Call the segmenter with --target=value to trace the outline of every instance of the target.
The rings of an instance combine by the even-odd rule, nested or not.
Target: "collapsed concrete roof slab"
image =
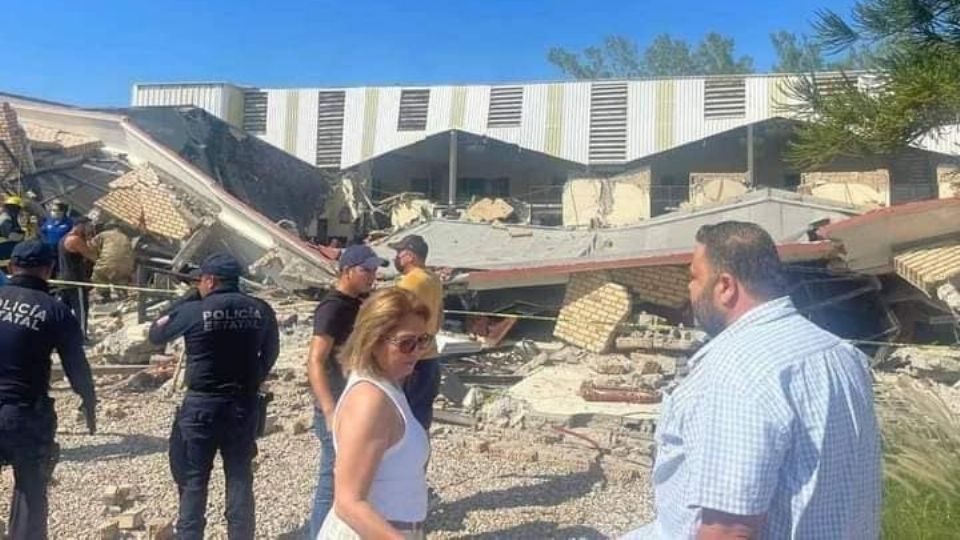
[[[842,245],[846,265],[851,271],[875,274],[886,274],[894,271],[894,254],[903,249],[960,235],[960,198],[947,198],[896,205],[866,213],[857,217],[831,223],[820,228],[818,234],[822,237]]]
[[[327,282],[336,274],[330,263],[298,238],[282,228],[260,210],[262,206],[272,212],[289,212],[299,216],[298,210],[260,198],[266,193],[275,195],[277,191],[267,187],[262,191],[255,188],[286,181],[282,174],[290,169],[281,166],[272,175],[234,176],[235,168],[221,166],[224,160],[232,159],[242,152],[270,152],[272,156],[251,158],[258,166],[290,160],[299,166],[313,169],[317,187],[310,192],[301,192],[305,175],[300,176],[294,192],[301,190],[296,198],[305,199],[312,193],[325,195],[327,187],[323,173],[291,156],[276,156],[284,153],[265,144],[248,147],[239,142],[233,147],[223,141],[223,137],[241,137],[246,135],[234,128],[228,133],[212,129],[216,134],[193,134],[188,131],[193,126],[187,118],[164,136],[153,136],[164,129],[155,126],[144,128],[141,123],[122,113],[130,111],[102,111],[86,110],[18,99],[13,105],[22,120],[37,125],[93,137],[102,141],[107,152],[123,156],[134,165],[150,163],[174,187],[203,202],[213,210],[220,229],[230,235],[229,244],[247,265],[270,251],[282,250],[301,260]],[[185,137],[190,141],[175,148],[167,147],[162,141],[181,140]],[[117,176],[107,174],[103,181],[106,186]],[[320,197],[309,204],[324,204]],[[166,113],[177,115],[185,112],[174,110]],[[214,148],[203,148],[206,143],[213,144]]]
[[[467,288],[474,290],[481,290],[536,286],[549,284],[566,283],[571,274],[612,270],[666,266],[685,266],[691,263],[693,250],[690,248],[685,250],[648,252],[634,257],[621,257],[615,256],[544,261],[508,268],[471,272],[467,279]],[[795,263],[829,259],[837,255],[837,247],[828,242],[778,244],[777,249],[783,263]]]
[[[727,202],[695,209],[681,210],[628,227],[592,230],[579,230],[519,225],[495,225],[439,220],[430,221],[398,232],[379,244],[382,255],[388,255],[386,244],[409,234],[418,234],[424,237],[430,247],[429,266],[476,270],[517,270],[526,275],[519,283],[532,279],[538,285],[562,283],[577,265],[587,264],[605,268],[627,268],[639,261],[654,260],[659,257],[683,257],[693,251],[696,231],[703,225],[729,220],[754,222],[765,228],[779,244],[797,244],[805,240],[812,224],[829,219],[844,219],[859,214],[854,207],[774,189],[765,189],[751,192]],[[480,286],[482,273],[475,272],[469,281],[471,287]],[[686,264],[688,259],[671,262],[666,259],[656,264]],[[831,247],[812,248],[818,257]]]

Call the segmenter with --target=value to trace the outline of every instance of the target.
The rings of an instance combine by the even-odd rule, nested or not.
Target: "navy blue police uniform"
[[[215,254],[207,258],[200,267],[200,274],[219,277],[220,286],[203,297],[195,291],[177,303],[150,328],[150,342],[162,344],[182,336],[185,340],[187,393],[176,415],[170,438],[169,454],[171,471],[178,487],[180,502],[176,537],[183,539],[203,539],[209,480],[216,452],[221,452],[226,479],[226,512],[229,539],[253,539],[255,530],[252,460],[256,453],[256,430],[259,416],[257,393],[275,363],[279,350],[279,336],[275,313],[266,302],[242,293],[238,289],[238,280],[242,270],[239,263],[229,255]]]
[[[7,285],[0,288],[0,427],[0,461],[13,467],[15,478],[14,494],[10,514],[10,539],[47,539],[47,489],[52,467],[58,456],[55,436],[57,421],[53,400],[49,396],[52,351],[57,350],[64,371],[73,390],[82,397],[90,433],[95,432],[95,391],[90,369],[83,348],[83,336],[78,322],[67,306],[50,295],[46,280],[20,271],[33,268],[52,267],[54,260],[53,250],[38,241],[27,241],[16,245],[11,256],[11,263],[17,270]]]

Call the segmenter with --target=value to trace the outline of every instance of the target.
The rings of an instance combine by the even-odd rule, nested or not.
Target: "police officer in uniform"
[[[13,466],[15,483],[10,519],[10,539],[47,539],[47,487],[52,466],[57,458],[57,447],[54,439],[57,421],[52,399],[48,396],[51,370],[51,352],[56,349],[67,377],[74,391],[81,396],[89,431],[95,433],[95,391],[90,369],[83,348],[83,339],[79,324],[68,307],[49,295],[47,281],[51,276],[54,260],[54,252],[40,241],[29,240],[18,244],[12,252],[11,265],[13,276],[8,285],[0,288],[0,416],[0,461]]]
[[[149,336],[152,343],[161,344],[183,336],[186,348],[186,380],[188,391],[177,413],[171,433],[169,453],[171,470],[179,491],[180,503],[177,525],[177,539],[203,539],[208,485],[215,455],[219,451],[223,461],[226,478],[226,516],[228,524],[228,537],[232,540],[254,538],[255,524],[252,460],[256,453],[255,440],[259,414],[258,390],[275,363],[279,350],[279,336],[275,313],[267,303],[238,291],[238,281],[243,269],[237,260],[226,254],[213,254],[202,263],[197,288],[152,325]]]

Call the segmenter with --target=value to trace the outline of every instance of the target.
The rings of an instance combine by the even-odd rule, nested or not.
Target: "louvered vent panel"
[[[341,163],[344,122],[345,91],[333,91],[331,92],[319,92],[318,101],[317,141],[316,160],[316,165],[321,168],[339,168]]]
[[[821,96],[827,96],[842,92],[848,81],[842,73],[816,73],[814,76],[814,81]],[[849,81],[853,84],[857,83],[855,76]]]
[[[746,93],[745,78],[725,78],[721,79],[705,79],[704,106],[704,119],[733,118],[744,118],[746,113]]]
[[[522,110],[524,93],[522,87],[498,87],[491,89],[489,113],[488,118],[488,127],[492,128],[505,127],[515,127],[521,125]]]
[[[621,162],[626,159],[627,117],[627,83],[594,83],[591,87],[589,159],[592,163],[615,162]]]
[[[243,102],[244,106],[243,123],[243,129],[250,133],[261,135],[266,132],[267,116],[267,92],[256,89],[249,89],[243,91]]]
[[[422,131],[426,129],[427,117],[429,106],[430,93],[429,89],[419,89],[415,90],[402,90],[401,95],[398,119],[398,131]]]

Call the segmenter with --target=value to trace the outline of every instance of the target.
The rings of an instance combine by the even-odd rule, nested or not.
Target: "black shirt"
[[[184,336],[187,360],[186,369],[187,386],[191,391],[222,394],[254,394],[272,369],[279,353],[279,334],[274,310],[264,301],[239,292],[235,287],[223,286],[201,299],[196,291],[172,307],[169,312],[151,326],[149,336],[151,343],[162,344]]]
[[[362,299],[349,296],[335,289],[323,298],[315,310],[314,315],[314,336],[326,335],[333,338],[334,348],[325,360],[324,368],[331,391],[335,400],[338,400],[346,385],[346,381],[340,364],[336,356],[337,350],[349,337],[353,329],[357,314],[362,303]]]
[[[83,349],[83,336],[79,324],[67,306],[49,295],[47,283],[43,279],[27,276],[14,276],[6,286],[0,287],[0,400],[17,402],[32,403],[48,395],[51,369],[51,354],[54,349],[58,352],[65,373],[74,391],[86,400],[95,400],[95,393],[90,368]]]

